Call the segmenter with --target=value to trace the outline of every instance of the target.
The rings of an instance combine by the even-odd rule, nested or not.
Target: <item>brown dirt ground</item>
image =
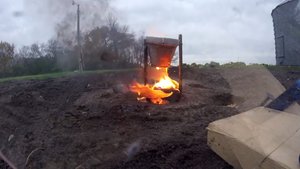
[[[6,82],[0,84],[0,150],[19,168],[46,168],[50,169],[69,168],[137,169],[192,169],[196,168],[225,169],[232,168],[211,151],[206,144],[206,127],[210,122],[236,114],[237,110],[231,106],[232,92],[228,84],[217,69],[185,70],[184,78],[184,96],[180,102],[160,106],[147,103],[140,103],[136,101],[136,96],[128,91],[126,86],[136,77],[137,72],[125,73],[96,74],[54,79]],[[289,87],[295,80],[300,78],[300,74],[296,72],[274,71],[270,71],[285,87]],[[9,167],[2,161],[0,165],[0,169]]]
[[[187,169],[198,168],[223,169],[232,168],[211,151],[206,143],[207,125],[213,121],[236,114],[237,110],[229,106],[231,102],[231,97],[229,85],[215,69],[205,69],[201,70],[185,70],[184,96],[180,102],[166,105],[155,105],[148,103],[141,103],[136,101],[136,96],[126,90],[126,86],[135,78],[136,73],[116,73],[85,75],[72,77],[44,80],[37,80],[6,82],[0,84],[0,146],[2,152],[19,168],[30,168],[34,169],[41,168],[53,169],[64,168],[73,168],[134,169]],[[0,168],[9,168],[2,162]]]
[[[286,70],[282,68],[283,69],[277,69],[279,70],[270,69],[270,71],[281,83],[285,88],[289,88],[290,87],[294,84],[296,80],[300,79],[300,71],[294,71],[287,69]]]
[[[300,71],[298,70],[293,71],[288,69],[283,69],[273,70],[271,69],[270,71],[273,75],[285,88],[288,88],[295,84],[296,81],[300,79]],[[296,102],[300,105],[300,101]]]

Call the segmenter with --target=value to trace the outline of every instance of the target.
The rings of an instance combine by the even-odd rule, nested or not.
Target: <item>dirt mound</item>
[[[285,87],[290,87],[296,80],[300,78],[299,74],[292,71],[287,71],[291,68],[286,69],[279,67],[270,71],[266,68],[262,66],[248,66],[250,67],[222,68],[221,67],[220,71],[222,75],[227,81],[232,89],[233,99],[233,106],[237,108],[241,112],[247,111],[254,108],[259,106],[263,106],[270,102],[271,100],[276,98],[286,90]],[[296,102],[284,111],[295,114],[300,115],[299,111],[300,107]]]
[[[222,68],[220,71],[222,75],[227,81],[231,87],[234,97],[233,101],[237,109],[242,112],[252,109],[261,105],[267,97],[269,93],[275,98],[281,94],[285,89],[280,83],[265,67],[261,66],[257,66],[253,67],[229,68]]]

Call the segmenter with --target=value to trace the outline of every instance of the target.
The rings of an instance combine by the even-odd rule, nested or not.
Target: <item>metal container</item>
[[[171,65],[172,59],[175,53],[176,49],[179,44],[179,40],[175,39],[166,38],[150,37],[146,37],[145,42],[145,46],[146,44],[148,54],[149,54],[151,66],[154,67],[168,67]]]

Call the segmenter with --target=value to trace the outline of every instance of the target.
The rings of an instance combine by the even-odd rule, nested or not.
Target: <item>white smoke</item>
[[[19,0],[18,7],[15,11],[12,11],[12,18],[7,19],[15,24],[10,26],[17,32],[20,37],[16,38],[14,34],[10,35],[11,38],[6,38],[0,39],[9,41],[13,40],[17,47],[21,47],[21,45],[29,45],[33,43],[40,42],[45,42],[52,38],[57,36],[59,32],[59,36],[72,37],[76,31],[76,20],[77,6],[72,4],[72,0]],[[102,26],[108,14],[113,11],[109,4],[109,0],[74,0],[80,5],[81,13],[81,28],[82,32],[87,31],[97,26]]]

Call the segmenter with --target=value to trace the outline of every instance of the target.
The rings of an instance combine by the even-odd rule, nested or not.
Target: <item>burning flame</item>
[[[165,76],[161,78],[160,81],[154,84],[153,87],[157,89],[178,89],[178,83],[174,80],[173,80],[169,77],[167,76]]]
[[[157,104],[165,104],[168,102],[167,101],[163,99],[169,97],[174,93],[172,91],[176,90],[178,91],[179,90],[179,86],[178,82],[172,79],[168,76],[167,68],[162,68],[156,67],[156,70],[160,71],[161,69],[162,73],[160,75],[158,82],[157,82],[152,85],[148,84],[144,85],[141,84],[136,82],[130,86],[130,90],[133,92],[138,94],[138,98],[136,98],[140,101],[147,101],[147,99],[151,101],[152,103]]]

